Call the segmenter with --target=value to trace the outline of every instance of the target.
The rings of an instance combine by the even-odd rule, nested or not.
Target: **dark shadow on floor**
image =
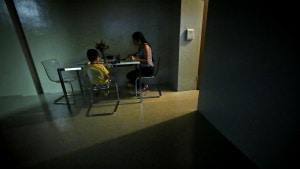
[[[193,112],[188,114],[146,129],[100,144],[48,161],[42,162],[35,166],[31,166],[26,168],[39,169],[110,169],[118,169],[122,168],[131,169],[184,169],[188,168],[207,169],[239,168],[240,169],[259,169],[235,147],[227,140],[198,112]],[[21,163],[19,166],[14,166],[18,164],[18,159],[10,158],[6,159],[6,163],[18,168],[24,168]],[[12,151],[9,155],[13,155]]]

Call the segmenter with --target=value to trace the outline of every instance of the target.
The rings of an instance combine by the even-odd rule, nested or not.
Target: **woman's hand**
[[[136,57],[132,56],[131,55],[131,59],[132,61],[136,61],[138,59]]]

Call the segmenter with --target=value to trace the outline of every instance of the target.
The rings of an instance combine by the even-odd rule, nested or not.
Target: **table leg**
[[[79,83],[80,88],[81,92],[82,95],[84,92],[82,85],[81,78],[81,77],[78,70],[76,72]]]
[[[64,95],[65,100],[69,110],[71,110],[70,102],[68,97],[64,82],[61,71],[63,70],[60,68],[57,69],[60,81]]]

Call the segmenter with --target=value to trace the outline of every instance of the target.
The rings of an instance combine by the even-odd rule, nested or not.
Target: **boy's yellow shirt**
[[[90,70],[91,75],[90,79],[91,77],[91,83],[95,85],[99,85],[106,84],[109,82],[109,79],[105,78],[108,77],[109,72],[106,67],[102,64],[88,64],[86,68]]]

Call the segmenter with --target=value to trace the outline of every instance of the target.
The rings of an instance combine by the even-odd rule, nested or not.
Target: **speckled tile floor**
[[[39,96],[22,96],[0,97],[1,105],[0,123],[1,139],[1,161],[3,166],[7,164],[11,168],[22,168],[51,169],[55,168],[74,169],[91,169],[146,168],[152,169],[161,168],[165,169],[202,168],[258,168],[250,161],[213,127],[197,110],[199,91],[195,90],[178,92],[163,90],[163,96],[159,98],[144,99],[143,103],[139,103],[135,97],[130,98],[124,97],[125,89],[121,91],[121,102],[115,115],[88,117],[84,116],[88,106],[88,96],[76,96],[76,103],[71,106],[72,111],[68,110],[66,105],[54,105],[52,101],[57,98],[58,94],[46,94]],[[113,107],[108,106],[92,107],[92,111],[97,113]]]

